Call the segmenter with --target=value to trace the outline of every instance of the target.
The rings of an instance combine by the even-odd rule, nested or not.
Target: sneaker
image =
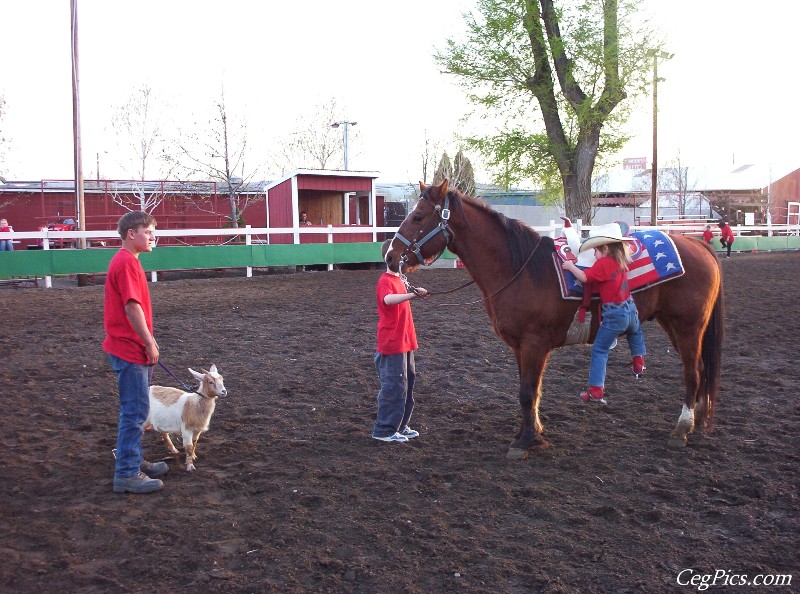
[[[143,471],[130,477],[119,478],[115,477],[113,489],[114,493],[133,493],[140,494],[153,492],[161,489],[163,485],[162,480],[148,478]]]
[[[643,371],[646,369],[644,356],[634,356],[632,361],[632,365],[633,373],[636,378],[639,378]]]
[[[390,436],[373,436],[373,438],[381,441],[390,442],[404,442],[408,441],[408,437],[404,436],[397,432]]]
[[[407,426],[404,429],[398,433],[408,439],[412,439],[417,437],[420,435],[418,431],[414,430]]]
[[[608,404],[604,397],[604,388],[596,386],[590,386],[587,390],[582,392],[580,396],[583,402],[588,402],[597,403],[605,405]]]
[[[160,462],[152,463],[143,459],[139,469],[151,479],[159,478],[168,472],[169,468],[166,462]]]

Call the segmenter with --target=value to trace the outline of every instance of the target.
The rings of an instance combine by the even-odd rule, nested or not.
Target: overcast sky
[[[342,109],[340,118],[358,122],[358,146],[350,146],[350,169],[378,171],[382,182],[415,182],[421,175],[420,155],[426,135],[454,156],[460,117],[469,109],[459,89],[433,63],[434,48],[464,31],[462,13],[474,5],[470,0],[408,0],[392,3],[358,0],[286,2],[147,0],[125,3],[103,0],[78,0],[82,132],[85,177],[94,177],[98,152],[103,177],[124,176],[110,153],[112,107],[124,103],[135,88],[148,83],[157,95],[175,107],[175,121],[209,107],[224,81],[229,107],[247,117],[249,137],[256,151],[264,151],[322,104],[334,98]],[[684,163],[734,165],[750,162],[774,163],[777,170],[800,168],[798,91],[796,26],[800,12],[795,2],[764,0],[756,4],[736,0],[644,0],[641,6],[654,14],[676,56],[659,67],[659,161],[663,164],[680,153]],[[4,26],[0,41],[0,90],[7,102],[6,130],[12,141],[6,168],[9,179],[71,179],[73,156],[69,0],[0,0]],[[637,135],[619,157],[652,157],[652,103],[646,99],[629,125]]]

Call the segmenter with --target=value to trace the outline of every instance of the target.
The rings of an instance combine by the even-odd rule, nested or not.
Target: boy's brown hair
[[[125,214],[119,219],[117,229],[118,233],[122,239],[126,238],[128,230],[135,230],[141,227],[146,227],[151,225],[156,226],[156,219],[149,213],[142,211],[132,211]]]
[[[392,239],[386,239],[383,243],[381,249],[382,258],[385,260],[387,254],[392,242]]]

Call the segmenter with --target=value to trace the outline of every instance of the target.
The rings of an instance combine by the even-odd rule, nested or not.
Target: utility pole
[[[659,81],[664,79],[658,79],[658,59],[670,59],[675,55],[659,50],[650,50],[649,55],[653,56],[653,120],[652,131],[653,137],[652,146],[651,183],[651,226],[657,225],[658,209],[658,168],[657,145],[657,115],[658,111],[657,102],[657,86]]]
[[[77,0],[71,0],[71,38],[72,72],[73,120],[74,154],[74,181],[78,231],[85,231],[85,213],[84,190],[82,166],[79,90],[78,39]],[[79,244],[81,249],[86,249],[86,237],[80,237]]]
[[[343,125],[343,141],[344,163],[344,170],[348,170],[348,144],[349,126],[355,126],[358,122],[344,121],[336,122],[331,124],[331,128],[337,128]]]

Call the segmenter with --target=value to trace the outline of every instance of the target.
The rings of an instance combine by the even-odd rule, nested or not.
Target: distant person
[[[706,244],[711,244],[714,235],[711,229],[711,225],[706,225],[706,227],[703,233],[703,239]]]
[[[377,345],[374,361],[381,385],[377,398],[377,413],[372,434],[373,439],[389,442],[404,442],[419,436],[418,432],[408,426],[414,407],[415,362],[414,353],[418,346],[409,299],[426,295],[428,290],[420,287],[414,292],[409,291],[398,273],[392,272],[388,267],[376,284],[376,295],[378,319],[377,332]],[[385,258],[392,240],[388,239],[382,244],[382,256]]]
[[[106,335],[102,347],[117,378],[120,406],[113,491],[117,493],[148,493],[162,489],[163,483],[157,478],[169,471],[166,462],[151,463],[143,459],[141,442],[149,410],[149,369],[158,363],[159,348],[153,334],[152,308],[146,276],[139,260],[140,253],[152,251],[155,240],[154,234],[156,219],[142,210],[125,213],[119,220],[117,230],[122,240],[122,247],[112,258],[109,265],[104,290],[104,326]]]
[[[300,214],[300,219],[299,224],[302,225],[311,225],[312,223],[308,220],[308,216],[306,212],[302,211]]]
[[[6,240],[0,240],[0,251],[14,251],[13,243],[11,239]],[[0,219],[0,232],[13,232],[13,228],[9,225],[7,220],[3,218],[4,219]]]
[[[719,221],[718,225],[721,231],[720,244],[721,242],[722,247],[726,249],[726,258],[730,258],[731,247],[735,240],[735,237],[730,226],[724,221]]]

